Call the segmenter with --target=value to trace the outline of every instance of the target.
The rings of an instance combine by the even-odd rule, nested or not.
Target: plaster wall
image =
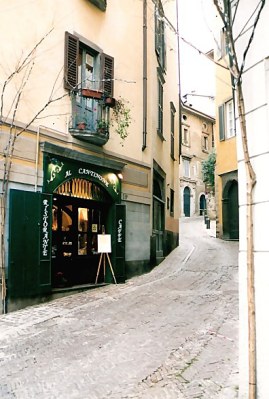
[[[254,203],[253,207],[254,217],[254,257],[256,302],[257,366],[257,391],[259,399],[266,399],[269,395],[268,379],[269,357],[269,346],[268,341],[269,327],[269,317],[267,308],[269,276],[268,270],[269,248],[267,237],[267,217],[269,213],[269,196],[267,171],[269,163],[268,108],[268,100],[269,96],[268,87],[269,78],[268,71],[268,49],[265,44],[269,39],[269,31],[267,22],[269,15],[269,6],[266,2],[246,61],[246,70],[243,76],[243,87],[246,105],[246,116],[248,135],[249,150],[257,181],[254,191]],[[242,148],[239,136],[238,145],[238,154],[240,225],[240,249],[239,256],[240,298],[240,391],[239,395],[240,399],[246,398],[248,387],[248,374],[247,351],[248,336],[247,319],[247,265],[246,261],[247,237],[250,233],[247,229],[246,220],[246,179]],[[248,19],[248,11],[254,8],[253,1],[245,0],[239,3],[240,22]],[[241,59],[247,39],[246,33],[238,42],[237,49],[241,57]]]

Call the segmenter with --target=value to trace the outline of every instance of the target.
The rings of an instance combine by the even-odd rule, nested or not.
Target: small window
[[[189,179],[190,175],[190,160],[185,158],[183,158],[183,173],[184,177],[188,177]]]
[[[163,86],[165,82],[163,75],[161,72],[160,68],[157,68],[157,74],[158,94],[158,100],[157,98],[158,104],[157,103],[158,109],[158,121],[157,132],[159,136],[163,139]]]
[[[228,139],[235,136],[236,135],[235,126],[234,107],[234,103],[232,99],[227,102],[223,104],[219,107],[219,140],[222,141],[226,139]]]
[[[171,136],[170,153],[171,157],[174,161],[175,158],[174,156],[175,140],[175,113],[176,111],[173,103],[171,101],[170,106],[170,126]]]
[[[209,148],[208,147],[208,136],[204,135],[202,137],[202,150],[207,152]]]
[[[160,2],[157,3],[159,4],[155,4],[155,49],[157,57],[158,63],[162,70],[165,70],[166,66],[166,51],[165,34],[165,30],[164,13]]]
[[[174,214],[174,190],[172,189],[170,189],[170,215],[173,216]]]
[[[183,126],[182,140],[182,144],[186,146],[190,146],[190,137],[189,128]]]
[[[205,132],[207,132],[208,127],[207,124],[208,123],[203,122],[202,126],[202,130]]]

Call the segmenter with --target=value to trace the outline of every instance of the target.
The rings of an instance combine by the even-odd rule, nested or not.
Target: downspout
[[[178,66],[178,91],[179,107],[179,111],[178,116],[179,114],[179,162],[180,164],[180,159],[182,152],[182,110],[181,91],[180,71],[180,49],[179,24],[179,13],[178,0],[176,0],[176,11],[177,31],[177,46]]]
[[[147,144],[147,0],[143,0],[143,140],[142,151],[146,150]]]
[[[38,171],[39,155],[39,151],[40,133],[40,124],[37,128],[36,141],[36,147],[35,164],[35,192],[37,192],[38,176]]]

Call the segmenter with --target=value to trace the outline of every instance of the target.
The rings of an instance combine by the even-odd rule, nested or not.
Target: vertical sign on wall
[[[125,230],[126,210],[126,206],[121,204],[116,204],[116,277],[118,282],[124,282],[126,277],[125,276]]]
[[[41,246],[40,253],[40,260],[49,260],[50,258],[51,240],[51,230],[50,221],[52,212],[51,205],[51,196],[44,194],[42,194],[41,203],[41,237],[40,242]]]

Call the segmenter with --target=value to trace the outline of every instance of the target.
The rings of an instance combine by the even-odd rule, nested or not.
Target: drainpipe
[[[40,124],[37,128],[36,143],[36,148],[35,165],[35,192],[37,192],[38,175],[38,171],[39,155],[39,151],[40,133],[40,126],[41,128]]]
[[[147,146],[147,142],[146,144],[147,138],[147,0],[143,0],[143,140],[142,151],[144,151]]]
[[[179,13],[178,0],[176,0],[176,11],[177,31],[177,46],[178,66],[178,87],[179,107],[179,114],[178,112],[179,118],[179,164],[182,151],[182,110],[181,91],[180,71],[180,51],[179,24]]]

